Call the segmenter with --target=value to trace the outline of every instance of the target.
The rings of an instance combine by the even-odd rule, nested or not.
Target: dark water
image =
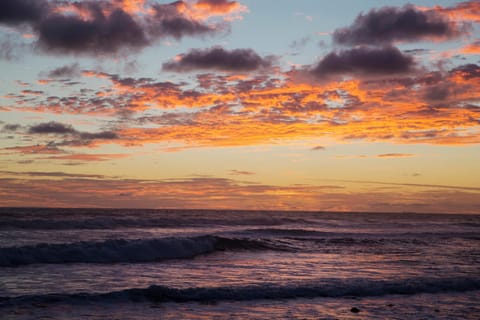
[[[0,315],[7,319],[47,318],[52,319],[282,319],[373,319],[480,319],[480,216],[466,215],[439,215],[342,213],[140,210],[60,209],[5,209],[0,209]],[[359,312],[351,312],[352,307],[358,308]]]

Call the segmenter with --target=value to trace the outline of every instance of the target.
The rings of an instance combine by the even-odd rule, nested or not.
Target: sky
[[[406,212],[480,213],[480,5],[480,1],[422,1],[340,0],[334,1],[284,0],[240,1],[218,0],[187,0],[172,2],[156,0],[111,0],[89,1],[49,0],[1,0],[0,13],[0,206],[175,208]]]

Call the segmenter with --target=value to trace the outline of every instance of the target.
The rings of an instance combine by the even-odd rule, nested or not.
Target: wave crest
[[[99,242],[81,242],[61,244],[42,244],[31,246],[0,248],[0,267],[14,267],[24,265],[40,263],[47,264],[76,263],[108,263],[131,262],[151,262],[172,259],[185,259],[222,250],[282,250],[281,246],[276,245],[273,241],[241,238],[228,238],[209,235],[186,238],[168,238],[141,240],[128,240],[122,239]]]
[[[106,293],[54,294],[13,297],[0,297],[0,306],[17,305],[35,303],[58,303],[65,302],[69,303],[88,302],[108,302],[112,303],[129,301],[138,302],[146,301],[163,302],[199,302],[222,301],[238,301],[268,299],[283,299],[329,297],[357,297],[380,296],[396,294],[408,295],[426,293],[457,292],[480,290],[480,279],[468,277],[455,277],[451,278],[415,278],[399,280],[335,279],[327,279],[323,283],[311,284],[279,285],[266,283],[258,285],[234,287],[197,287],[181,289],[155,285],[147,288],[135,288]]]

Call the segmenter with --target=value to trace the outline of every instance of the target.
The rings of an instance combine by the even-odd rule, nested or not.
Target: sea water
[[[0,319],[421,319],[480,319],[480,216],[400,213],[355,213],[183,210],[70,209],[4,208],[0,212]]]

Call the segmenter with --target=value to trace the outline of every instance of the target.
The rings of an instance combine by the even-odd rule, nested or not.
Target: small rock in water
[[[396,306],[392,303],[386,305],[389,307],[391,307]]]
[[[350,311],[353,313],[357,313],[360,312],[360,309],[356,307],[352,307]]]

